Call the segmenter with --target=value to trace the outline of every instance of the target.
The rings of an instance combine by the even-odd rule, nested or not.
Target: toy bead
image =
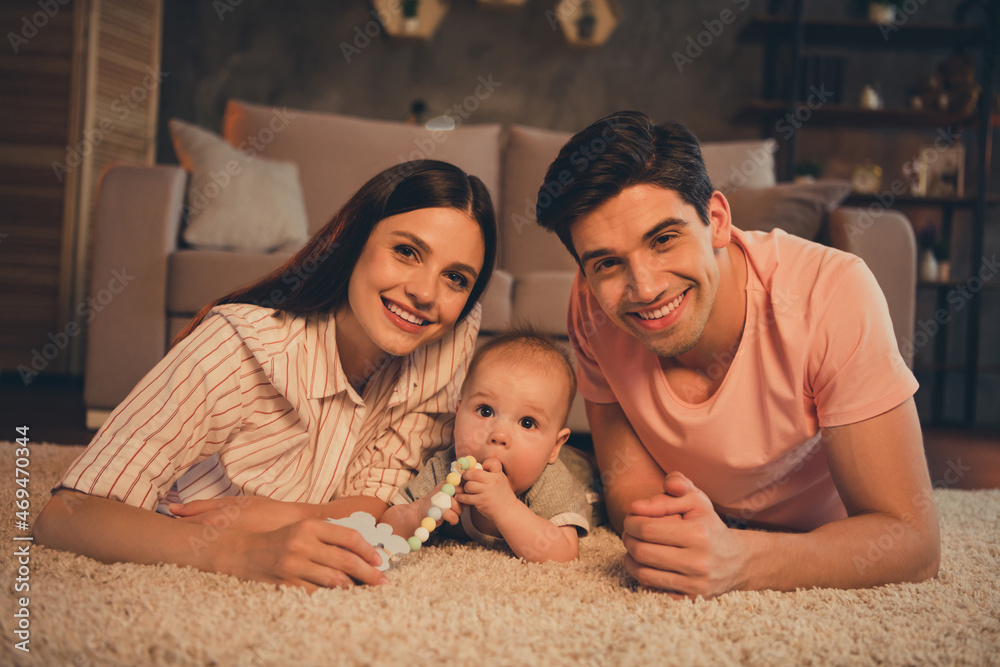
[[[467,457],[461,457],[456,462],[460,467],[463,471],[468,470],[471,466]]]
[[[477,462],[475,458],[476,457],[474,457],[470,455],[466,457],[469,463],[469,467],[471,468],[475,468],[477,466]]]
[[[462,478],[460,474],[453,472],[448,474],[446,478],[446,482],[454,486],[458,486],[461,482]]]
[[[434,530],[437,526],[437,522],[433,518],[429,517],[425,517],[421,522],[420,527],[418,530],[423,529],[429,532]]]
[[[451,497],[440,491],[432,496],[432,505],[443,511],[451,508]]]
[[[414,536],[407,539],[407,543],[412,553],[420,549],[422,542],[418,537]]]
[[[449,497],[454,496],[456,491],[455,486],[449,483],[445,483],[441,488],[441,492],[449,496]]]
[[[432,519],[436,522],[441,520],[443,513],[440,508],[435,506],[431,506],[428,510],[427,515],[428,518]]]
[[[421,543],[426,542],[430,535],[430,532],[422,526],[416,529],[413,537],[417,538]]]

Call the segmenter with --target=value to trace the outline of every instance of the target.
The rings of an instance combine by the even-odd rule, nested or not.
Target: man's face
[[[573,224],[570,236],[592,291],[605,312],[617,325],[637,338],[650,350],[661,357],[676,357],[694,348],[705,330],[719,287],[719,269],[716,253],[724,250],[730,241],[729,206],[719,192],[714,193],[708,208],[710,225],[706,225],[699,217],[695,208],[684,202],[676,191],[644,183],[625,190]]]

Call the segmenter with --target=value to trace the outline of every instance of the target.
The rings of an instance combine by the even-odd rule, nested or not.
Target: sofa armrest
[[[899,211],[886,210],[876,214],[867,209],[846,207],[840,207],[829,214],[830,241],[833,246],[856,255],[863,259],[874,275],[886,298],[895,333],[904,361],[912,368],[913,347],[912,343],[915,315],[917,253],[915,236],[910,221]]]
[[[166,287],[168,257],[176,249],[184,202],[186,172],[179,167],[116,165],[105,170],[99,183],[93,220],[89,296],[86,307],[82,306],[87,324],[84,400],[88,410],[110,410],[120,403],[137,383],[164,355],[167,343]]]

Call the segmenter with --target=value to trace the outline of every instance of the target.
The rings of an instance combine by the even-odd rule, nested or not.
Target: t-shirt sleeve
[[[210,315],[196,330],[170,350],[111,414],[93,440],[53,489],[67,488],[153,510],[185,469],[218,450],[226,441],[231,432],[240,428],[241,406],[241,358],[252,356],[232,324],[221,315]]]
[[[582,537],[589,532],[591,523],[591,509],[584,490],[573,477],[563,462],[559,460],[546,467],[536,482],[525,494],[523,501],[534,513],[558,526],[574,526]]]
[[[454,447],[449,449],[437,452],[426,462],[424,466],[399,494],[393,498],[393,504],[411,503],[429,494],[438,484],[443,483],[450,471],[450,462],[455,459]]]
[[[900,355],[884,295],[871,272],[861,259],[853,258],[851,262],[836,273],[840,280],[830,286],[831,297],[823,303],[823,311],[816,313],[817,323],[807,362],[806,384],[815,402],[820,426],[829,427],[859,422],[884,413],[899,405],[915,393],[918,383]]]
[[[593,312],[593,305],[587,297],[589,287],[582,275],[578,272],[570,298],[567,320],[568,336],[576,357],[576,372],[578,388],[583,397],[593,403],[605,404],[618,402],[616,397],[599,365],[593,346],[593,338],[598,326],[595,322],[595,317],[599,317],[602,324],[606,326],[610,324],[605,313],[598,308],[598,313]]]

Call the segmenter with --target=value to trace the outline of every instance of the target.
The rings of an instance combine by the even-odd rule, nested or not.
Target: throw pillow
[[[184,240],[194,248],[266,252],[282,247],[298,247],[308,238],[307,220],[297,166],[293,163],[273,161],[241,152],[213,133],[184,121],[171,119],[169,128],[180,164],[191,174],[187,200],[189,219],[183,234]]]
[[[852,185],[846,180],[825,179],[813,182],[782,184],[768,188],[736,190],[725,194],[731,206],[733,225],[744,231],[770,231],[776,227],[811,241],[816,239],[828,212],[837,207],[852,191]]]

